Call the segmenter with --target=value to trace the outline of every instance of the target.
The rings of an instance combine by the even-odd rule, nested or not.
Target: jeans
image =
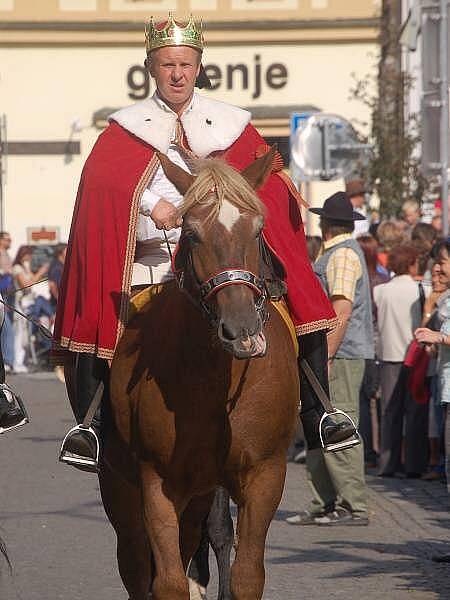
[[[12,311],[6,310],[5,315],[3,326],[1,332],[1,347],[5,364],[12,366],[14,363],[14,334],[13,319],[13,315]]]
[[[34,320],[38,322],[42,316],[45,316],[52,319],[56,310],[49,300],[42,296],[38,296],[33,304],[30,309],[29,314]],[[45,337],[38,333],[39,339],[39,345],[44,351],[48,351],[51,349],[52,343],[49,339]],[[34,333],[36,333],[36,328],[33,326]]]

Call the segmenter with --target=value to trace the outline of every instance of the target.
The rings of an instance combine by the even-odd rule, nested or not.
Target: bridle
[[[244,285],[252,290],[255,298],[255,309],[260,317],[262,323],[266,322],[268,314],[266,310],[266,304],[268,297],[265,279],[248,270],[241,268],[228,268],[221,271],[212,276],[205,281],[200,280],[195,270],[192,257],[192,253],[190,249],[188,250],[185,264],[182,269],[175,269],[172,253],[165,229],[164,235],[170,258],[172,262],[174,273],[180,290],[187,294],[189,298],[208,318],[211,325],[216,325],[218,320],[212,305],[211,301],[218,292],[224,288],[233,285]],[[186,279],[191,279],[195,291],[195,295],[190,291],[186,285]],[[262,242],[261,233],[258,240],[261,247]]]

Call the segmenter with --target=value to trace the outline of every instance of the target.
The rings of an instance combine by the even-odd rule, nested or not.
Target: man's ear
[[[251,186],[255,190],[263,186],[272,171],[275,157],[277,150],[276,145],[273,145],[267,153],[261,157],[257,159],[242,171],[241,174]]]
[[[196,178],[174,163],[164,154],[156,150],[156,154],[160,162],[164,172],[167,177],[184,197]]]

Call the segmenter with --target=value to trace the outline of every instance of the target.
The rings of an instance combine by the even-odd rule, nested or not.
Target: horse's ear
[[[263,186],[272,171],[277,149],[276,145],[273,145],[268,152],[261,157],[257,159],[242,171],[241,174],[255,190]]]
[[[168,179],[170,180],[180,193],[180,194],[184,196],[195,180],[195,177],[170,160],[166,155],[156,150],[156,154],[161,164],[163,170]]]

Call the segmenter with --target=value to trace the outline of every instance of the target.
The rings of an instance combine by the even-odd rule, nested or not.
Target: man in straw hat
[[[174,163],[190,173],[191,158],[221,157],[240,171],[269,149],[251,123],[249,111],[199,95],[193,88],[207,84],[201,61],[204,44],[201,24],[191,16],[187,23],[179,24],[170,14],[167,22],[155,24],[152,19],[146,26],[146,66],[157,84],[154,96],[111,114],[109,127],[101,134],[84,167],[75,208],[56,321],[54,338],[57,346],[71,355],[72,370],[66,369],[69,395],[78,423],[84,419],[100,382],[108,382],[108,366],[122,332],[132,287],[166,282],[172,278],[170,258],[162,230],[166,230],[169,242],[173,247],[179,239],[181,221],[177,210],[183,198],[162,171],[156,151],[166,154]],[[264,237],[286,266],[287,299],[303,352],[323,387],[327,390],[326,361],[326,333],[335,323],[334,312],[309,264],[298,202],[302,199],[282,170],[282,159],[278,157],[268,180],[258,193],[267,209]],[[66,438],[62,446],[61,460],[86,469],[97,469],[98,439],[82,428],[75,428]],[[314,447],[320,446],[319,425],[324,409],[308,382],[302,382],[302,418],[308,445]],[[327,417],[322,424],[324,444],[344,440],[355,432],[351,424],[337,424]],[[94,420],[94,433],[99,424]]]
[[[320,215],[320,225],[324,242],[324,252],[314,265],[314,269],[330,299],[338,318],[338,325],[328,337],[328,343],[331,398],[336,409],[343,410],[357,423],[359,414],[359,392],[364,374],[365,360],[374,358],[373,328],[370,285],[364,255],[358,243],[352,236],[356,222],[365,217],[355,210],[345,192],[337,192],[325,201],[323,208],[310,208],[311,212]],[[364,474],[364,461],[362,445],[356,445],[339,453],[324,453],[321,448],[308,449],[306,461],[313,498],[309,509],[287,519],[290,524],[309,525],[364,525],[368,525],[367,496]]]

